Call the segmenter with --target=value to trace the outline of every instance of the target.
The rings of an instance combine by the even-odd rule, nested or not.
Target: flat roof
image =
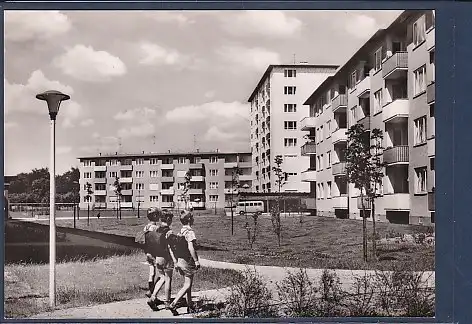
[[[95,155],[76,157],[80,160],[89,159],[112,158],[121,158],[144,157],[154,157],[187,156],[218,155],[251,155],[251,152],[232,152],[210,151],[204,151],[200,152],[154,152],[132,153],[110,153],[99,155]]]
[[[335,70],[340,66],[338,65],[334,65],[310,64],[306,64],[300,63],[298,64],[291,64],[273,65],[269,65],[268,67],[262,76],[257,85],[253,91],[248,99],[248,103],[249,101],[250,103],[255,96],[258,90],[262,85],[265,79],[269,76],[274,67],[285,68],[331,68]]]

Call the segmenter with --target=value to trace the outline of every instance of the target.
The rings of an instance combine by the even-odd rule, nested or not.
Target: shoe
[[[153,300],[149,299],[147,302],[148,306],[154,311],[158,311],[160,309],[157,307],[157,303],[156,305],[155,300]]]
[[[166,309],[171,311],[173,315],[174,316],[178,316],[179,314],[176,308],[176,307],[171,304],[168,304],[170,305],[166,307]]]
[[[187,313],[191,313],[189,314],[195,313],[197,312],[196,308],[193,304],[192,306],[188,306],[187,309]]]

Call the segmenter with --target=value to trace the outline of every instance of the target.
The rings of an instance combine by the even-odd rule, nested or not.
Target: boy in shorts
[[[159,221],[160,223],[161,211],[157,208],[150,208],[147,213],[147,216],[150,222],[144,227],[144,251],[146,255],[146,260],[149,265],[149,271],[148,284],[149,292],[145,294],[149,298],[153,292],[155,287],[155,283],[159,280],[159,277],[156,278],[155,260],[152,254],[151,247],[151,237],[152,233],[158,230],[160,226]]]
[[[186,294],[187,304],[187,311],[193,313],[194,309],[191,298],[191,290],[195,273],[200,267],[198,256],[195,247],[196,238],[195,233],[191,227],[194,222],[193,214],[189,211],[181,211],[180,220],[183,225],[179,234],[180,238],[173,237],[176,241],[176,243],[172,243],[174,255],[178,259],[175,268],[185,278],[183,287],[180,290],[171,304],[165,307],[172,312],[174,316],[178,315],[176,308],[176,306],[182,297]]]

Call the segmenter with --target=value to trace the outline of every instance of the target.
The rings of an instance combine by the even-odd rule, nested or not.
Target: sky
[[[386,27],[402,12],[399,11],[115,11],[5,11],[5,154],[5,175],[11,175],[49,166],[50,144],[50,124],[46,103],[34,98],[37,93],[52,89],[67,93],[72,98],[62,103],[57,119],[56,136],[56,173],[60,174],[79,164],[76,157],[118,152],[179,152],[195,150],[250,151],[250,134],[248,98],[269,64],[291,64],[295,62],[342,65],[380,28]]]

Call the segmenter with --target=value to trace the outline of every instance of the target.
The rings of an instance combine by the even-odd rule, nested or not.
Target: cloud
[[[249,117],[249,105],[238,102],[225,103],[218,101],[214,101],[200,105],[194,105],[178,107],[171,110],[166,113],[165,117],[169,122],[182,123],[192,123],[198,121],[213,119],[218,118],[227,121],[234,119],[232,118],[247,120]]]
[[[240,68],[262,71],[266,69],[268,65],[273,64],[281,64],[281,59],[279,54],[259,47],[251,48],[247,48],[240,46],[222,46],[217,50],[217,54],[224,60],[225,60],[230,64],[234,64],[234,66],[229,66],[235,71],[240,71]]]
[[[344,28],[346,32],[355,37],[363,39],[371,36],[381,27],[377,23],[375,19],[369,16],[361,14],[357,14],[344,20]]]
[[[221,15],[221,21],[224,29],[229,33],[236,36],[260,36],[278,38],[287,38],[299,33],[302,27],[302,23],[299,19],[289,16],[288,14],[281,11],[274,11],[247,11],[238,13],[231,17],[227,15]]]
[[[67,33],[71,28],[72,24],[66,15],[61,13],[58,11],[33,11],[11,10],[5,10],[5,40],[15,42],[40,41],[50,39]]]
[[[155,43],[144,42],[139,45],[139,47],[141,54],[140,64],[150,66],[172,66],[180,69],[184,68],[188,68],[193,69],[201,67],[203,61],[195,58],[193,56],[180,53],[178,50],[170,48],[165,47]]]
[[[54,64],[61,69],[63,73],[82,81],[93,82],[105,82],[110,80],[114,77],[122,76],[127,73],[127,68],[120,58],[105,51],[96,51],[90,46],[78,44],[71,48],[68,48],[64,54],[54,59]]]
[[[154,118],[157,114],[156,110],[149,108],[145,107],[143,108],[137,108],[129,110],[122,111],[117,113],[113,118],[116,120],[123,121],[129,121],[139,119],[143,120],[147,120],[150,118]]]
[[[58,146],[56,149],[56,154],[58,154],[58,155],[70,153],[72,151],[72,147],[68,146]]]
[[[151,135],[155,133],[155,125],[149,122],[146,122],[141,124],[122,128],[117,132],[118,136],[122,138],[139,137],[146,137]]]
[[[209,90],[211,91],[207,91],[204,95],[206,99],[207,98],[210,99],[214,97],[216,93],[217,92],[213,90]]]
[[[221,141],[240,140],[244,139],[248,137],[244,132],[229,132],[220,130],[217,126],[211,126],[206,133],[205,132],[204,138],[206,141],[215,142]]]
[[[175,23],[177,24],[181,27],[187,25],[195,23],[195,21],[191,19],[186,15],[180,12],[174,11],[153,11],[151,12],[143,12],[146,16],[158,22],[167,23]]]
[[[87,119],[86,119],[80,122],[80,126],[84,127],[88,127],[94,125],[95,123],[95,121],[93,119],[89,118]]]

